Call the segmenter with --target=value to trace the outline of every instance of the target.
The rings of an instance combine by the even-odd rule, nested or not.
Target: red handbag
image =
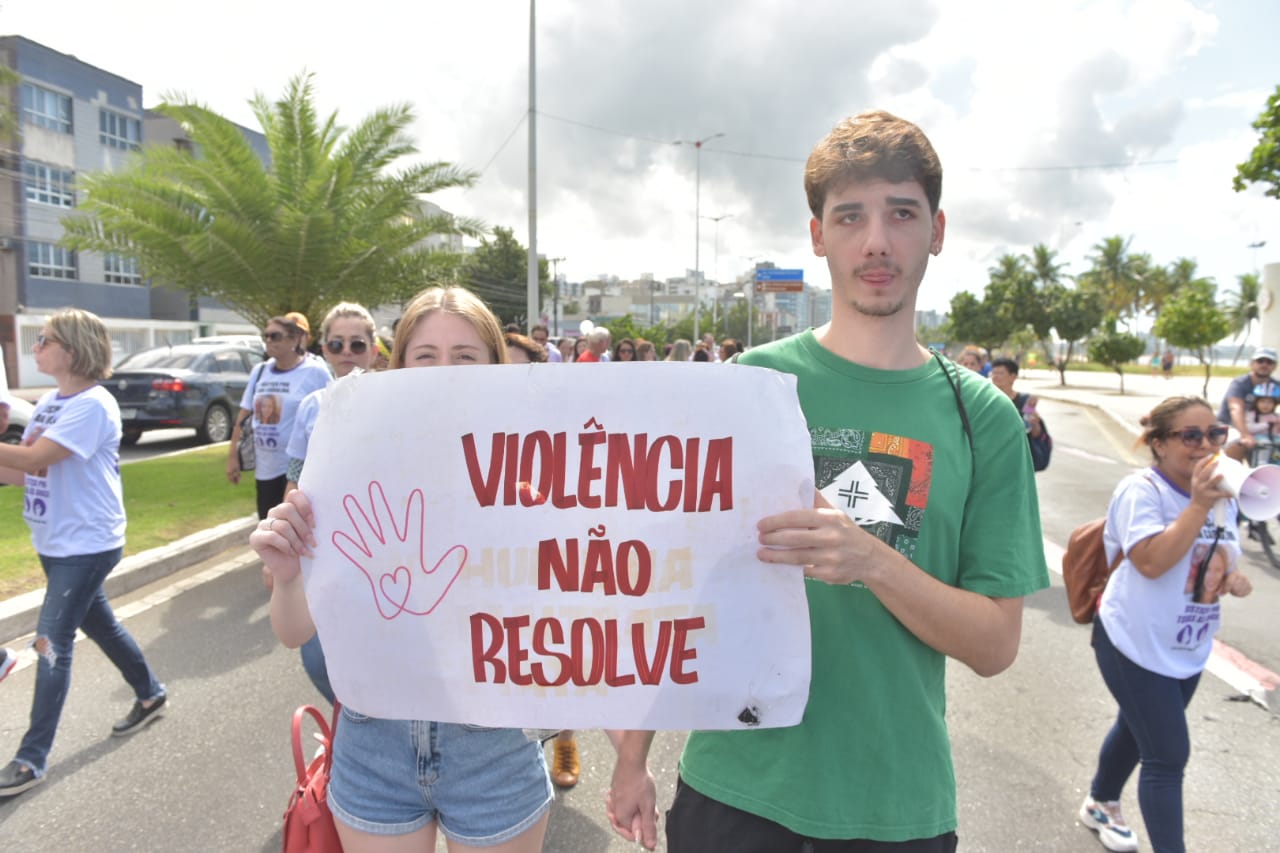
[[[297,783],[284,814],[283,839],[283,853],[341,853],[342,847],[327,800],[327,791],[332,761],[333,737],[337,727],[340,705],[335,704],[332,723],[328,723],[318,709],[308,704],[297,708],[292,719],[292,749],[297,775]],[[309,714],[320,728],[316,737],[322,747],[322,752],[314,757],[309,765],[305,763],[302,739],[302,723]]]

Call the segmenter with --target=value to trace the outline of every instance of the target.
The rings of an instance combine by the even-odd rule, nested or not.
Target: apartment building
[[[85,308],[101,315],[124,318],[150,318],[151,296],[141,277],[136,260],[122,255],[73,252],[58,245],[63,232],[61,219],[77,207],[76,174],[117,168],[142,145],[143,105],[142,85],[20,36],[4,36],[0,38],[0,62],[17,72],[18,80],[6,95],[16,128],[0,146],[3,150],[0,192],[0,336],[12,384],[21,384],[23,373],[20,355],[29,350],[28,329],[18,318],[68,305]]]

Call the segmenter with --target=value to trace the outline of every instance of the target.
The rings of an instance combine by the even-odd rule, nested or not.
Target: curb
[[[1099,411],[1108,416],[1120,426],[1132,435],[1141,435],[1141,428],[1106,405],[1095,401],[1083,400],[1077,397],[1051,388],[1047,394],[1044,390],[1036,390],[1035,396],[1042,399],[1050,399],[1060,403],[1088,407]]]
[[[123,558],[103,584],[104,591],[110,599],[123,595],[161,578],[211,558],[231,548],[247,545],[248,536],[258,521],[256,514],[200,531],[169,544]],[[34,632],[45,592],[44,587],[0,602],[0,638],[15,638]]]

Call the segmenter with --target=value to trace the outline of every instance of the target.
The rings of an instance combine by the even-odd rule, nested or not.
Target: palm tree
[[[1063,272],[1067,264],[1056,263],[1058,252],[1041,243],[1033,246],[1031,257],[1028,259],[1031,270],[1040,287],[1046,288],[1060,283],[1065,276]]]
[[[1241,342],[1233,359],[1233,364],[1240,358],[1253,323],[1260,319],[1259,302],[1261,287],[1257,273],[1248,273],[1237,276],[1238,290],[1224,293],[1224,306],[1231,324],[1231,333],[1240,338]]]
[[[135,256],[147,277],[216,299],[256,323],[294,309],[314,318],[333,303],[347,298],[374,305],[403,300],[439,275],[441,256],[423,247],[425,239],[440,233],[475,233],[477,223],[426,213],[420,196],[475,183],[476,174],[444,162],[419,163],[392,170],[393,164],[418,152],[405,130],[415,117],[407,104],[379,109],[348,130],[338,125],[336,113],[321,122],[315,112],[311,74],[293,77],[281,99],[271,104],[260,93],[251,103],[271,153],[264,163],[238,125],[184,98],[170,99],[157,109],[180,124],[193,142],[192,149],[148,145],[121,172],[86,174],[80,189],[87,190],[87,202],[64,222],[67,247]]]
[[[1132,238],[1127,239],[1114,235],[1093,246],[1093,253],[1087,259],[1092,266],[1080,278],[1087,289],[1099,295],[1107,312],[1115,314],[1119,317],[1134,318],[1142,308],[1142,283],[1143,261],[1139,260],[1142,256],[1131,255],[1129,250]]]

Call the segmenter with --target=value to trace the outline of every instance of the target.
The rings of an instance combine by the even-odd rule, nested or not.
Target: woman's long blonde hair
[[[497,318],[479,297],[464,287],[431,287],[417,294],[406,307],[396,329],[390,369],[399,369],[405,366],[406,348],[416,326],[427,314],[438,310],[464,318],[472,324],[489,351],[491,363],[509,363],[504,336]]]

